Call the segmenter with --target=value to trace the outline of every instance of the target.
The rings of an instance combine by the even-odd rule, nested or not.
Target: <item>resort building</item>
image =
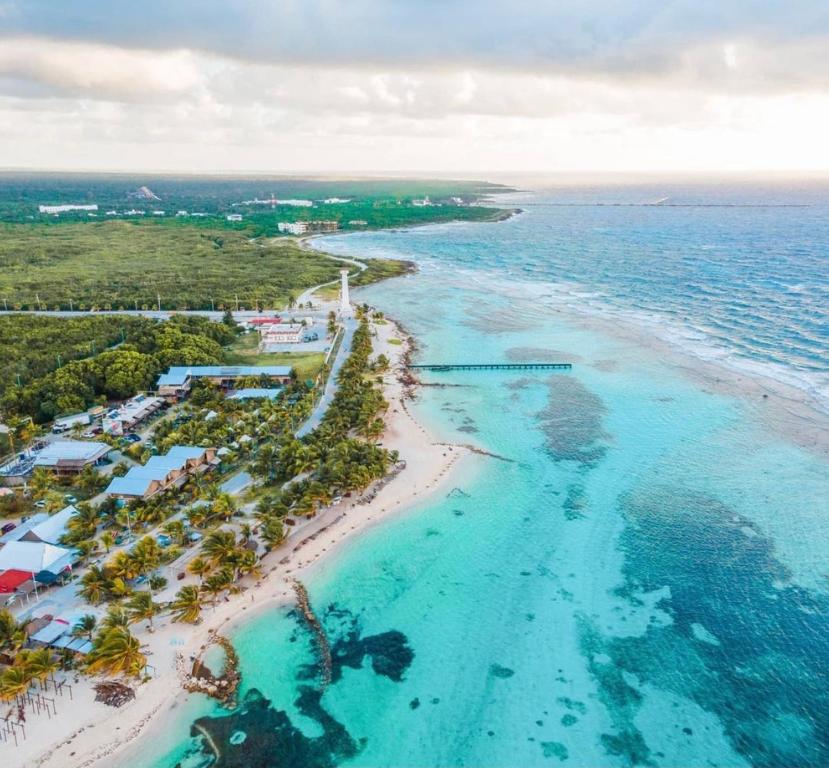
[[[76,211],[98,211],[98,205],[94,204],[84,205],[86,204],[75,205],[71,204],[67,204],[65,205],[39,205],[38,208],[39,212],[45,214],[57,214]]]
[[[172,367],[158,378],[157,387],[159,396],[174,402],[181,399],[187,395],[194,379],[206,379],[226,390],[235,389],[236,382],[240,379],[252,377],[266,378],[283,385],[290,382],[293,369],[289,366],[251,366],[210,366]]]
[[[108,411],[102,421],[103,432],[114,435],[121,435],[141,424],[165,406],[165,400],[160,397],[141,394],[127,401],[118,408]]]
[[[99,442],[89,442],[70,440],[60,440],[47,445],[33,456],[32,468],[42,467],[55,474],[59,477],[73,476],[79,473],[87,466],[94,466],[100,463],[112,449],[109,445]]]
[[[76,507],[70,505],[53,515],[43,512],[35,514],[12,530],[0,537],[0,546],[15,541],[22,541],[58,545],[62,537],[67,533],[69,520],[77,513]]]
[[[302,342],[305,328],[302,324],[296,323],[279,323],[277,324],[260,326],[259,329],[261,344],[265,345],[275,343],[298,343]]]
[[[107,495],[122,499],[147,499],[170,488],[182,486],[189,476],[206,472],[218,464],[220,460],[216,458],[215,449],[189,446],[173,446],[165,456],[152,456],[144,466],[133,467],[123,477],[113,478],[105,491]]]
[[[0,590],[7,593],[17,591],[28,581],[44,584],[52,584],[64,573],[71,571],[71,567],[78,559],[78,551],[45,543],[21,541],[14,541],[5,545],[0,551]]]
[[[280,233],[286,233],[294,235],[301,235],[306,233],[309,228],[308,222],[299,221],[295,222],[278,222],[277,226]]]
[[[243,388],[232,392],[227,399],[234,400],[267,399],[273,400],[279,397],[282,391],[282,388]]]

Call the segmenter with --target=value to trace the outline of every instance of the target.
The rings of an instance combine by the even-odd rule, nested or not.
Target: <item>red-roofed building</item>
[[[0,573],[0,593],[12,593],[21,585],[32,578],[32,573],[13,569],[10,569]]]

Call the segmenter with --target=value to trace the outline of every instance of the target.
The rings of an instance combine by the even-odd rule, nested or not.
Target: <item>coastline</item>
[[[50,720],[41,715],[27,722],[27,739],[11,752],[12,765],[71,768],[124,765],[130,750],[162,728],[182,697],[203,694],[188,694],[180,684],[189,667],[189,658],[203,648],[212,630],[224,634],[261,612],[295,602],[290,580],[303,578],[317,570],[329,566],[331,553],[357,538],[357,534],[407,510],[446,487],[459,465],[466,467],[481,460],[469,446],[442,442],[414,417],[404,402],[412,396],[412,383],[399,380],[400,367],[413,340],[395,323],[387,319],[385,324],[376,326],[377,338],[374,354],[385,353],[392,363],[383,381],[383,393],[389,404],[383,443],[386,448],[398,450],[407,466],[384,483],[370,500],[358,505],[355,500],[328,509],[295,528],[293,537],[263,557],[261,578],[247,577],[241,580],[242,593],[213,608],[205,607],[201,625],[176,624],[165,615],[151,635],[143,627],[136,633],[147,648],[148,662],[156,669],[153,679],[136,687],[136,699],[118,709],[94,701],[93,679],[80,678],[74,685],[72,704],[64,697],[58,701],[58,715]],[[390,343],[391,338],[402,340],[403,344]],[[65,709],[72,709],[71,721]]]

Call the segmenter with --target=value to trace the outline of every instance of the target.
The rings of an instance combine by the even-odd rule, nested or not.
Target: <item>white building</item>
[[[74,211],[98,211],[98,204],[83,204],[79,205],[69,204],[65,205],[39,205],[38,209],[40,213],[49,214],[57,214]]]
[[[303,339],[304,326],[300,324],[286,323],[279,323],[277,324],[263,326],[259,328],[261,344],[265,345],[277,343],[300,343]]]
[[[412,205],[416,207],[427,207],[433,205],[428,196],[428,195],[421,199],[416,199],[412,200]]]
[[[225,219],[229,222],[239,222],[243,220],[242,214],[238,214],[234,213],[235,214],[228,214]]]
[[[282,233],[287,233],[295,235],[301,235],[306,233],[309,227],[307,222],[296,222],[278,222],[278,231]]]
[[[323,204],[345,204],[351,202],[351,199],[347,199],[336,197],[332,197],[323,200]]]

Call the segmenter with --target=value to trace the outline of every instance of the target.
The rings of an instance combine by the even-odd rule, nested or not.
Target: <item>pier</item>
[[[526,363],[488,363],[454,364],[435,363],[421,364],[409,364],[407,368],[415,370],[447,371],[454,370],[572,370],[572,363],[536,363],[528,362]]]

